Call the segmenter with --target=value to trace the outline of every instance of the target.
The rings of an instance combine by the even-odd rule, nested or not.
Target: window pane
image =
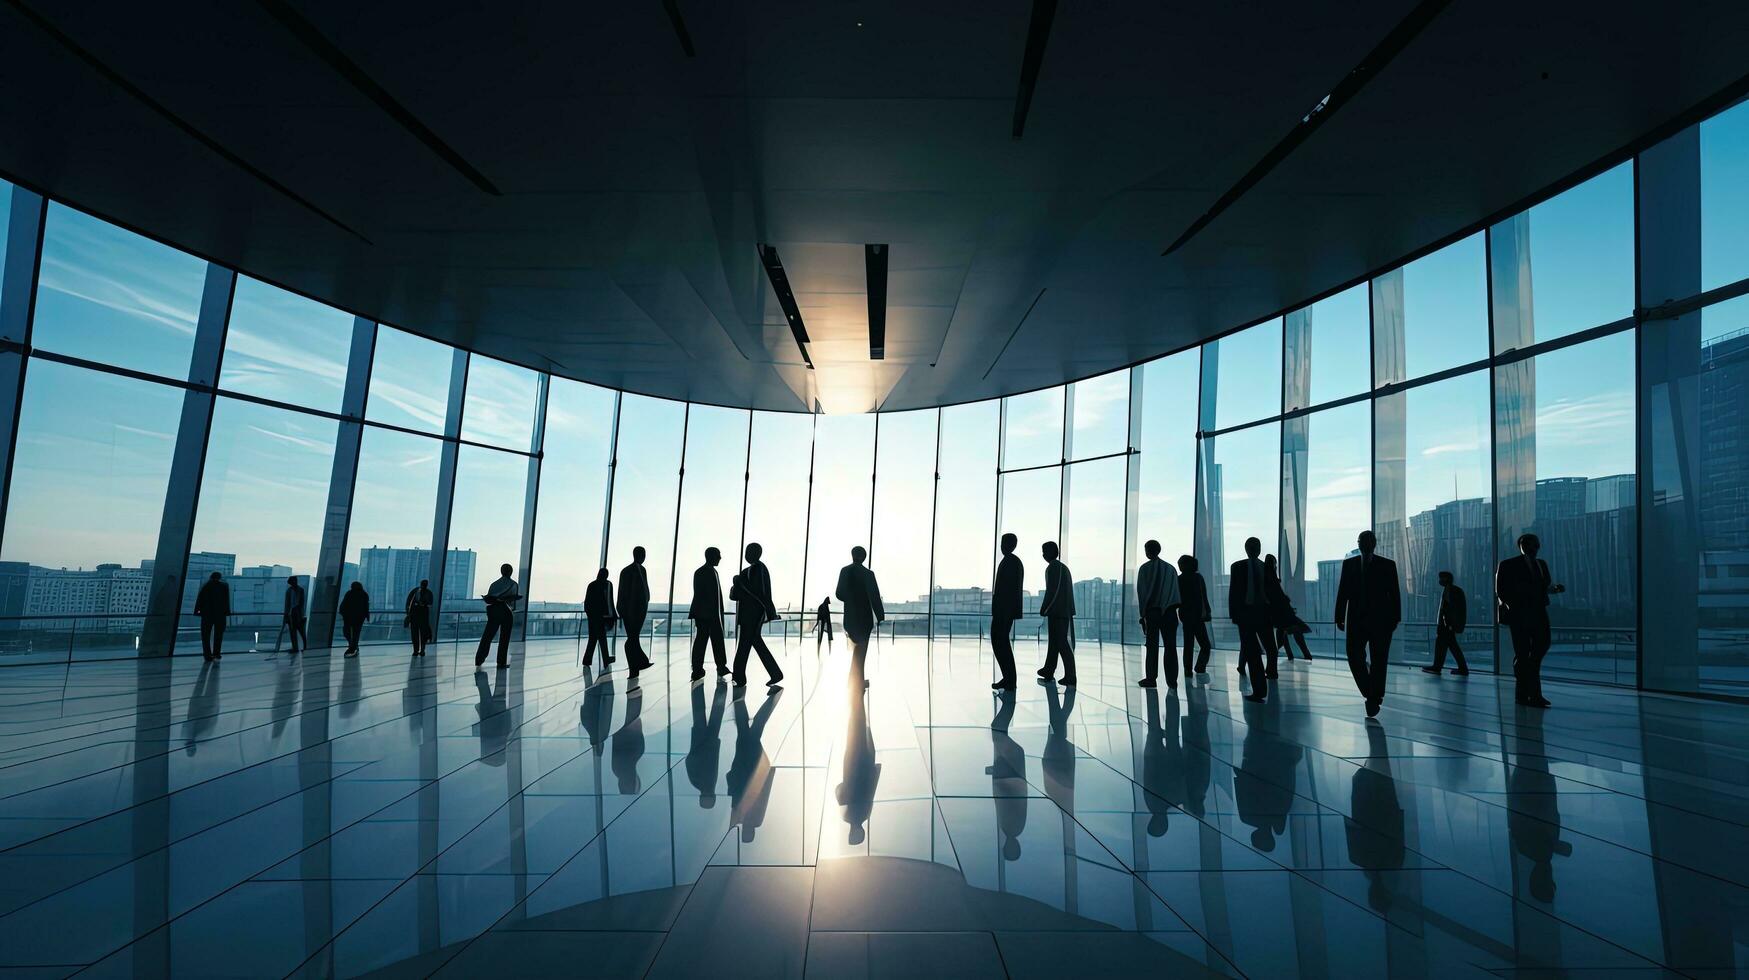
[[[934,476],[938,415],[935,409],[879,415],[878,426],[874,527],[870,548],[870,566],[876,571],[890,620],[900,633],[910,628],[921,633],[923,615],[927,613],[930,578],[930,532],[934,498]]]
[[[1203,429],[1219,429],[1278,414],[1282,404],[1282,320],[1278,318],[1203,344],[1202,369]]]
[[[1039,576],[1035,582],[1029,576],[1029,591],[1041,591],[1043,587],[1041,545],[1047,541],[1057,541],[1061,546],[1061,493],[1062,471],[1059,467],[1003,473],[1000,482],[1000,508],[996,540],[983,541],[982,550],[993,566],[998,554],[997,544],[1001,533],[1015,533],[1020,543],[1016,552],[1030,570],[1037,570]]]
[[[1074,383],[1073,425],[1069,459],[1081,459],[1123,452],[1128,446],[1130,370],[1124,369]]]
[[[1749,102],[1744,102],[1702,122],[1699,127],[1701,199],[1701,289],[1711,290],[1749,276]]]
[[[463,419],[462,437],[471,441],[523,451],[531,449],[537,395],[538,379],[535,371],[475,354],[470,356]]]
[[[1302,404],[1287,404],[1289,409],[1321,404],[1367,391],[1371,383],[1370,336],[1370,296],[1368,286],[1363,283],[1314,304],[1299,314],[1306,318],[1306,329],[1309,333],[1309,398]]]
[[[444,431],[454,350],[445,345],[379,324],[377,334],[365,417],[371,420],[427,432],[440,433]]]
[[[1552,599],[1549,612],[1555,638],[1544,667],[1545,675],[1632,685],[1638,680],[1635,660],[1637,531],[1635,474],[1634,337],[1623,333],[1502,367],[1496,374],[1496,417],[1502,420],[1499,446],[1500,530],[1497,552],[1502,559],[1518,553],[1516,538],[1525,530],[1538,534],[1551,572],[1568,590]]]
[[[808,482],[813,441],[814,416],[799,413],[753,412],[751,454],[743,544],[760,542],[772,580],[773,598],[780,613],[793,613],[801,608],[809,494]],[[738,555],[725,555],[724,567],[738,569],[742,563]]]
[[[226,645],[270,648],[277,642],[286,576],[312,574],[318,560],[338,424],[328,419],[223,397],[215,405],[183,598],[184,628],[194,627],[189,617],[198,586],[212,570],[231,578],[232,627]]]
[[[57,204],[48,205],[33,327],[33,343],[44,349],[178,379],[187,378],[206,271],[206,262]]]
[[[685,451],[685,466],[675,567],[675,603],[683,606],[692,600],[692,574],[703,562],[706,547],[718,547],[723,557],[719,572],[727,588],[739,554],[749,431],[748,411],[695,405],[690,408]],[[675,622],[675,632],[690,632],[690,622],[682,615]]]
[[[632,561],[632,549],[638,545],[646,548],[646,571],[651,593],[651,612],[644,628],[657,636],[668,635],[667,604],[669,597],[683,437],[685,403],[651,397],[627,394],[622,397],[609,529],[609,555],[607,563],[617,584],[619,570]]]
[[[804,609],[816,607],[822,598],[835,592],[839,570],[851,562],[850,549],[858,545],[868,548],[871,511],[875,416],[871,414],[852,415],[821,415],[816,418],[814,473]]]
[[[995,520],[998,425],[998,403],[991,401],[942,408],[940,444],[938,453],[940,478],[936,497],[933,602],[935,630],[939,634],[976,632],[979,623],[988,618],[995,549],[992,536]]]
[[[8,245],[11,207],[13,192],[13,185],[0,179],[0,269],[4,268]],[[9,337],[5,339],[22,340],[22,337]]]
[[[1401,269],[1403,343],[1407,380],[1484,358],[1488,352],[1487,286],[1484,235],[1478,233],[1415,261]]]
[[[1284,581],[1302,619],[1313,627],[1313,636],[1333,641],[1334,597],[1341,561],[1355,551],[1358,532],[1372,527],[1371,404],[1359,403],[1319,412],[1299,421],[1307,426],[1302,563],[1304,583]],[[1287,578],[1287,561],[1283,555],[1283,576]]]
[[[1079,638],[1119,642],[1124,618],[1124,505],[1128,463],[1122,456],[1071,465],[1064,473],[1067,501],[1061,535],[1062,559],[1070,568],[1073,578],[1077,618],[1074,631]],[[1042,558],[1039,584],[1042,585]]]
[[[1002,466],[1009,469],[1061,462],[1063,455],[1064,388],[1060,386],[1006,398]]]
[[[408,593],[430,575],[430,555],[442,446],[438,440],[369,426],[363,432],[349,528],[340,588],[348,589],[352,581],[360,581],[371,598],[372,610],[382,610],[386,615],[374,617],[365,637],[373,641],[406,641],[398,614]],[[471,556],[460,560],[452,554],[446,568],[442,598],[452,608],[463,608],[471,592],[473,573]]]
[[[1534,341],[1545,341],[1631,316],[1634,308],[1634,243],[1635,237],[1633,165],[1628,162],[1530,209],[1528,230],[1534,316]]]
[[[484,603],[478,598],[500,575],[499,566],[510,563],[519,582],[523,577],[519,564],[529,458],[518,454],[463,444],[459,450],[449,538],[450,552],[472,553],[473,577],[469,583],[459,575],[452,577],[446,565],[446,589],[466,587],[466,599],[447,603],[441,610],[440,638],[452,636],[457,629],[462,637],[475,638],[484,629]]]
[[[133,656],[141,629],[183,396],[177,389],[36,359],[29,366],[21,408],[0,572],[7,581],[6,615],[142,614],[111,619],[27,621],[6,626],[23,632],[0,646],[0,662],[66,659],[69,633],[76,642],[75,658]]]
[[[1280,423],[1269,423],[1203,440],[1201,517],[1206,528],[1198,534],[1198,566],[1210,591],[1210,603],[1216,613],[1210,629],[1215,642],[1229,646],[1237,641],[1225,614],[1230,565],[1245,556],[1244,541],[1252,536],[1260,539],[1263,554],[1275,553],[1279,535],[1280,445]]]
[[[1193,349],[1147,363],[1140,368],[1143,389],[1139,438],[1140,455],[1134,460],[1139,469],[1138,525],[1134,551],[1127,562],[1132,568],[1141,565],[1143,543],[1151,538],[1161,542],[1163,556],[1174,563],[1180,555],[1194,553],[1193,531],[1195,492],[1197,389],[1200,351]]]
[[[535,537],[534,566],[529,572],[529,597],[545,607],[580,609],[585,588],[599,566],[606,508],[608,465],[611,455],[614,391],[565,379],[553,378],[549,389]],[[616,576],[622,560],[609,574]]]
[[[236,282],[222,363],[221,386],[228,390],[333,412],[340,411],[354,322],[352,315],[240,275]]]

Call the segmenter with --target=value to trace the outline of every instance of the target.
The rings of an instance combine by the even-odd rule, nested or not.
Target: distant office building
[[[150,575],[141,568],[125,568],[118,564],[102,564],[91,570],[30,567],[22,614],[32,618],[31,629],[77,629],[94,632],[125,632],[139,629],[143,621],[150,585]],[[34,617],[55,617],[65,615],[68,619]],[[76,617],[93,617],[85,622]]]
[[[346,579],[342,588],[348,588],[351,581],[359,581],[372,597],[373,606],[380,608],[398,608],[403,598],[430,574],[431,550],[426,548],[368,547],[363,549],[354,575]],[[473,550],[451,549],[446,560],[442,596],[443,600],[466,599],[476,596],[476,554]]]

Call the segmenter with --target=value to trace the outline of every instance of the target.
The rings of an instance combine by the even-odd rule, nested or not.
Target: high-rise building
[[[399,608],[404,598],[422,580],[429,579],[431,550],[427,548],[409,548],[374,546],[362,548],[355,576],[372,598],[374,608]],[[443,600],[468,599],[476,597],[476,554],[473,550],[451,549],[445,562]]]

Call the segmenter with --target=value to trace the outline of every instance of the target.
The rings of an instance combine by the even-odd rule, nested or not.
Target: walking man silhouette
[[[370,600],[361,583],[354,581],[339,603],[338,611],[347,645],[344,654],[346,658],[358,657],[359,647],[363,625],[369,619]]]
[[[1551,626],[1548,612],[1549,596],[1565,592],[1565,586],[1554,581],[1547,563],[1539,558],[1540,540],[1535,534],[1525,533],[1518,538],[1521,555],[1501,561],[1496,573],[1496,594],[1500,612],[1500,620],[1509,625],[1514,653],[1513,667],[1516,680],[1516,703],[1526,706],[1546,708],[1551,705],[1542,695],[1540,669],[1551,644]]]
[[[830,646],[833,636],[831,617],[830,597],[826,597],[817,609],[816,626],[816,647],[818,651],[823,638]]]
[[[1157,540],[1148,540],[1143,547],[1147,558],[1138,570],[1136,582],[1137,606],[1145,643],[1144,677],[1137,683],[1144,688],[1155,688],[1162,643],[1165,647],[1165,664],[1168,688],[1176,688],[1178,675],[1177,663],[1176,612],[1181,603],[1177,571],[1160,557],[1161,546]]]
[[[1249,674],[1252,692],[1244,698],[1253,702],[1264,702],[1267,697],[1268,685],[1263,660],[1264,644],[1273,640],[1273,629],[1268,598],[1267,571],[1260,557],[1261,541],[1252,536],[1245,541],[1246,558],[1236,562],[1230,567],[1229,617],[1239,631],[1241,672]]]
[[[1054,678],[1057,661],[1060,656],[1064,664],[1064,675],[1060,683],[1071,688],[1077,684],[1076,666],[1073,650],[1073,622],[1076,612],[1070,569],[1059,558],[1060,552],[1055,541],[1047,541],[1041,547],[1041,553],[1046,562],[1046,587],[1039,614],[1047,618],[1048,629],[1047,652],[1045,663],[1038,673],[1042,680],[1049,682]]]
[[[230,589],[216,570],[197,592],[193,613],[199,618],[203,657],[208,662],[220,660],[222,656],[222,639],[231,610],[230,603]]]
[[[513,566],[507,563],[500,566],[501,576],[492,583],[484,597],[487,615],[486,626],[476,653],[476,667],[483,665],[491,646],[494,634],[498,637],[497,667],[502,668],[508,667],[508,652],[514,625],[514,610],[516,602],[521,598],[518,584],[512,576]]]
[[[1360,554],[1345,559],[1341,569],[1334,610],[1336,629],[1347,632],[1346,655],[1355,681],[1366,702],[1366,713],[1369,718],[1377,716],[1385,691],[1389,649],[1393,632],[1400,621],[1400,592],[1396,566],[1392,560],[1374,554],[1376,539],[1371,529],[1359,533],[1357,544]]]
[[[844,630],[852,645],[852,678],[859,680],[863,678],[868,642],[873,631],[884,618],[884,608],[875,574],[866,566],[867,552],[862,546],[854,546],[851,552],[852,563],[843,567],[840,572],[835,593],[843,605]]]
[[[999,541],[1002,557],[998,563],[992,592],[991,615],[991,645],[1000,674],[999,679],[991,685],[995,690],[1014,690],[1016,686],[1016,668],[1012,645],[1013,624],[1023,615],[1023,589],[1024,569],[1022,561],[1014,553],[1019,541],[1014,533],[1004,533]]]
[[[1469,671],[1463,650],[1459,644],[1458,637],[1467,626],[1467,599],[1463,589],[1455,585],[1453,573],[1441,570],[1437,576],[1442,589],[1437,616],[1433,663],[1421,670],[1436,675],[1441,673],[1448,651],[1454,656],[1456,663],[1455,674],[1461,676],[1468,675]]]
[[[586,589],[584,608],[588,629],[588,639],[582,658],[582,666],[591,667],[594,651],[600,646],[604,664],[611,664],[613,660],[608,637],[615,618],[613,585],[608,568],[601,568]]]
[[[405,623],[410,632],[414,656],[424,656],[426,648],[433,635],[430,614],[434,599],[427,580],[421,580],[418,586],[410,590],[406,598],[405,613]]]
[[[295,655],[300,651],[299,642],[302,638],[304,648],[309,647],[306,629],[306,617],[305,590],[296,575],[287,578],[287,586],[284,598],[284,623],[290,635],[290,654]]]
[[[1194,661],[1194,673],[1205,674],[1211,650],[1211,643],[1207,625],[1213,618],[1205,580],[1198,570],[1198,563],[1192,555],[1182,555],[1178,560],[1180,597],[1179,618],[1184,627],[1184,671],[1187,678],[1193,671],[1193,643],[1200,643],[1200,654]]]
[[[772,597],[772,586],[768,569],[760,560],[764,549],[757,543],[749,543],[744,552],[747,564],[733,579],[730,598],[737,603],[736,618],[738,637],[732,680],[735,687],[746,687],[746,663],[750,652],[756,651],[768,675],[767,686],[776,687],[784,676],[761,636],[763,624],[778,619]]]
[[[618,612],[624,626],[626,639],[625,654],[633,676],[652,665],[641,645],[641,631],[647,615],[651,594],[644,564],[646,553],[642,546],[635,546],[632,551],[633,561],[621,570],[618,585]]]
[[[689,617],[692,621],[694,634],[691,650],[691,679],[696,681],[704,677],[703,660],[706,644],[710,644],[719,677],[730,673],[726,663],[724,628],[724,601],[720,578],[717,568],[721,560],[721,551],[715,547],[708,547],[704,553],[704,563],[695,570],[693,577],[693,595],[689,609]]]

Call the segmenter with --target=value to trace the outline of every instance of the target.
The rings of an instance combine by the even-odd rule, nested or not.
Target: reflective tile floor
[[[659,665],[633,690],[622,669],[583,671],[574,641],[532,642],[507,672],[474,673],[469,652],[440,647],[418,662],[398,648],[370,648],[360,660],[233,654],[213,668],[196,659],[0,669],[0,976],[104,976],[1023,976],[1729,976],[1749,968],[1749,707],[1555,684],[1553,712],[1518,710],[1493,677],[1436,678],[1398,666],[1380,719],[1367,723],[1345,666],[1326,660],[1288,665],[1268,705],[1241,702],[1227,655],[1176,692],[1135,688],[1135,650],[1083,645],[1078,692],[1026,682],[1014,697],[992,697],[987,646],[899,639],[872,650],[866,695],[849,681],[846,649],[778,648],[787,683],[773,694],[755,682],[743,699],[714,679],[691,685],[684,650],[656,650]]]

